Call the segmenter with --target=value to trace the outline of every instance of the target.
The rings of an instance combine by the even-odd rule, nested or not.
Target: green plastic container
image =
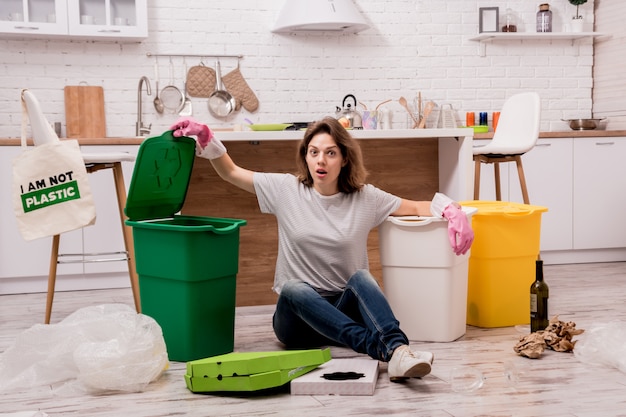
[[[184,203],[195,156],[195,140],[187,137],[175,138],[169,130],[161,136],[146,139],[140,147],[128,194],[125,212],[128,217],[126,224],[132,227],[140,292],[142,313],[155,319],[162,329],[170,360],[184,362],[232,352],[234,348],[234,332],[236,277],[238,270],[239,228],[246,224],[246,220],[177,215]]]

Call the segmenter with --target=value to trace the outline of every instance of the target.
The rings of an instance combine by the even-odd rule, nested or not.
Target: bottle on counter
[[[536,32],[552,32],[552,11],[550,11],[550,6],[546,3],[539,5],[539,10],[536,16]]]
[[[545,329],[549,324],[548,307],[549,289],[547,284],[545,283],[543,275],[543,260],[536,260],[536,279],[530,287],[530,329],[531,333]]]
[[[387,130],[391,129],[391,113],[389,109],[384,107],[383,107],[379,110],[379,114],[378,127],[377,125],[378,130]]]

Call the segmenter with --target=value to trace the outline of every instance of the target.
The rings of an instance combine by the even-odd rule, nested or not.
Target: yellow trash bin
[[[530,323],[530,313],[529,289],[535,278],[535,263],[540,251],[540,235],[541,213],[548,211],[546,207],[499,201],[464,201],[461,205],[477,208],[477,212],[472,217],[472,225],[475,235],[469,260],[467,314],[467,324],[480,327],[502,327]]]

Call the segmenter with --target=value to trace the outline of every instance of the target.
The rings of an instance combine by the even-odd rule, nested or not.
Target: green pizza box
[[[282,386],[288,382],[317,368],[320,365],[310,365],[288,370],[278,370],[243,376],[233,376],[220,378],[210,377],[204,378],[185,375],[186,385],[189,390],[196,393],[201,392],[222,392],[226,391],[239,392],[243,392],[254,391]]]
[[[310,349],[308,350],[274,351],[268,352],[235,352],[188,362],[185,378],[188,389],[194,392],[219,391],[248,391],[276,387],[285,383],[312,370],[331,359],[330,349]]]

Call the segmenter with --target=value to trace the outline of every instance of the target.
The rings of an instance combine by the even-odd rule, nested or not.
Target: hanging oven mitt
[[[222,81],[227,91],[235,97],[237,104],[235,110],[239,110],[240,106],[243,106],[247,111],[252,112],[257,111],[259,104],[259,102],[255,94],[249,86],[241,73],[238,63],[236,68],[222,77]]]
[[[188,95],[193,97],[206,98],[210,97],[213,92],[214,92],[216,84],[216,77],[214,68],[206,67],[202,62],[200,65],[194,66],[189,69],[187,74],[186,87]]]

